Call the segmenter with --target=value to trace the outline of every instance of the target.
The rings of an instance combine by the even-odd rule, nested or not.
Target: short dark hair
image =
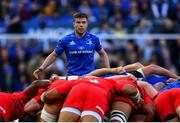
[[[73,15],[73,19],[78,18],[84,18],[88,19],[88,15],[86,13],[82,13],[78,12],[79,13],[74,13]]]

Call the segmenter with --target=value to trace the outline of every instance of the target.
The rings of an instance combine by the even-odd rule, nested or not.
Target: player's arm
[[[41,66],[39,67],[43,70],[47,68],[47,67],[55,61],[58,56],[54,50],[45,60]]]
[[[24,107],[24,112],[25,112],[31,115],[36,115],[37,111],[41,110],[41,106],[37,100],[33,98],[28,102],[27,102],[25,106]]]
[[[134,64],[127,65],[123,67],[122,66],[114,68],[105,68],[97,69],[87,74],[87,75],[94,76],[99,76],[107,74],[112,74],[110,73],[119,74],[124,73],[126,71],[134,71],[140,68],[141,68],[145,67],[141,64],[137,62],[138,63],[132,63]]]
[[[117,75],[108,77],[106,78],[113,79],[117,79],[115,80],[126,78],[130,78],[136,81],[138,79],[136,77],[131,74],[127,74],[129,75]]]
[[[98,53],[100,56],[101,60],[104,64],[105,69],[106,68],[110,68],[110,66],[109,59],[107,54],[104,50],[103,47]]]
[[[61,85],[60,85],[57,87],[51,90],[49,90],[45,92],[41,95],[41,101],[47,104],[51,104],[58,101],[64,100],[71,88],[72,84],[70,81],[65,83]]]
[[[45,89],[52,83],[48,80],[36,80],[32,82],[24,91],[25,94],[30,97],[33,97],[37,95],[39,89],[41,88],[45,88]]]
[[[171,78],[170,78],[166,81],[169,83],[176,81],[180,81],[180,77],[179,75],[177,79]]]
[[[97,78],[97,76],[90,75],[80,76],[59,76],[55,74],[52,74],[50,78],[50,81],[54,81],[59,79],[62,80],[76,80],[82,78]]]
[[[123,66],[123,68],[127,71],[134,71],[140,68],[143,68],[144,67],[141,63],[137,62],[135,63]]]
[[[58,56],[54,50],[45,60],[41,66],[37,69],[36,69],[33,74],[38,80],[39,78],[39,76],[43,70],[44,70],[51,64],[55,61]]]
[[[90,76],[101,76],[102,75],[114,73],[115,74],[120,74],[124,72],[125,70],[124,71],[123,67],[119,67],[115,68],[105,68],[97,69],[85,75]]]
[[[138,82],[138,86],[142,87],[145,91],[151,98],[152,100],[158,93],[158,91],[152,86],[148,83],[146,82],[140,81],[136,81]]]
[[[164,68],[157,65],[152,64],[147,66],[143,68],[142,69],[142,70],[145,76],[150,76],[148,75],[155,74],[165,76],[167,76],[171,78],[177,79],[180,77],[178,76],[172,72]]]
[[[152,122],[153,121],[155,116],[154,105],[153,103],[148,103],[144,105],[143,108],[145,110],[146,114],[144,122]]]

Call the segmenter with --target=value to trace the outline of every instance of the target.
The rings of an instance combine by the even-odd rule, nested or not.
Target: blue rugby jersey
[[[82,38],[78,38],[75,34],[75,33],[70,34],[61,39],[58,43],[54,51],[59,55],[64,51],[66,55],[67,61],[67,69],[68,75],[77,75],[79,76],[84,75],[94,70],[95,66],[94,61],[94,52],[97,51],[97,52],[101,50],[102,49],[102,45],[100,43],[99,38],[92,34],[88,32],[86,32],[86,33]]]
[[[167,84],[167,86],[166,86],[159,91],[162,92],[169,89],[174,88],[180,88],[180,79],[179,81],[175,81]]]
[[[147,76],[149,77],[142,78],[142,81],[146,81],[152,85],[156,84],[158,82],[165,82],[170,78],[166,76],[161,76],[153,74],[154,75]]]

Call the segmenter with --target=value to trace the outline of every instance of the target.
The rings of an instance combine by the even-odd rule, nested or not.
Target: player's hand
[[[36,79],[40,79],[40,75],[42,74],[43,70],[39,68],[37,69],[33,72],[33,76],[34,75]]]
[[[177,80],[173,78],[169,78],[166,82],[170,83],[174,81],[175,81]]]
[[[116,74],[120,74],[125,72],[124,68],[121,66],[120,67],[114,68],[111,69],[112,73]]]
[[[36,86],[44,88],[45,86],[45,88],[49,86],[50,84],[51,86],[51,81],[49,80],[36,80],[32,82],[34,83],[33,84],[37,85]]]
[[[59,79],[59,76],[56,74],[52,74],[50,78],[50,81],[54,81]]]

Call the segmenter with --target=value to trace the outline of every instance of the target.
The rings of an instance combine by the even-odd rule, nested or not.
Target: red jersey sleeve
[[[41,99],[41,94],[46,90],[44,89],[40,89],[39,88],[38,93],[33,99],[37,100],[35,101],[40,101]]]
[[[64,83],[63,84],[56,87],[56,89],[59,95],[63,94],[67,94],[70,90],[73,85],[73,81],[69,81]]]

